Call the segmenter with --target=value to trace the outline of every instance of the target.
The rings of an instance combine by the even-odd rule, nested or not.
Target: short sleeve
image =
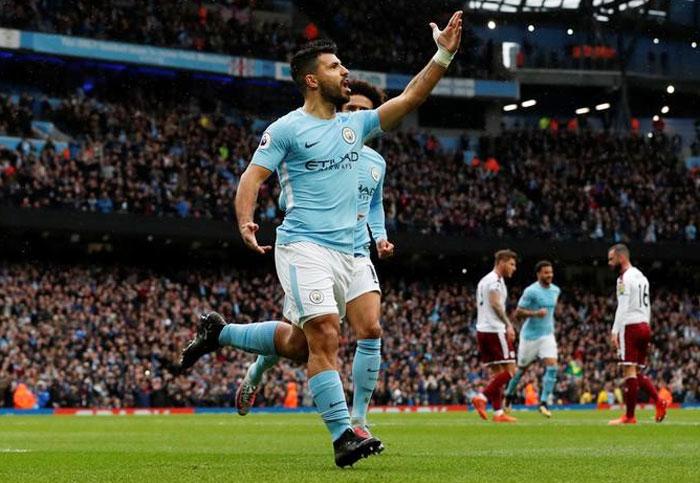
[[[276,121],[270,125],[262,135],[260,143],[253,156],[251,163],[274,172],[287,154],[290,144],[290,133],[283,123]]]
[[[357,111],[354,115],[359,117],[359,121],[361,125],[363,141],[371,137],[374,137],[382,132],[378,113],[376,109],[372,110]]]
[[[500,280],[495,280],[497,281],[490,282],[487,286],[487,292],[491,292],[495,291],[500,292],[501,288],[501,284]]]
[[[533,300],[532,293],[530,290],[526,289],[521,296],[518,302],[518,307],[520,307],[526,309],[532,309],[533,307]]]

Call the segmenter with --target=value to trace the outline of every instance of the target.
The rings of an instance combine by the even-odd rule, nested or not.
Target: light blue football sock
[[[541,402],[547,403],[548,400],[553,391],[556,382],[557,374],[557,367],[553,366],[548,366],[545,371],[543,378],[542,385],[543,386],[540,401]]]
[[[381,362],[381,339],[362,339],[357,341],[357,345],[352,368],[353,390],[352,421],[352,425],[362,425],[366,424],[366,417],[371,397],[377,383]]]
[[[514,396],[518,385],[523,374],[524,370],[518,368],[516,372],[509,382],[505,392],[505,396],[510,397]]]
[[[278,324],[283,323],[276,321],[270,321],[266,322],[245,324],[227,324],[222,330],[219,336],[219,343],[223,346],[231,346],[242,350],[248,352],[264,355],[277,355],[274,340],[274,335]]]
[[[332,440],[336,441],[347,429],[351,429],[349,414],[341,380],[338,372],[334,370],[327,370],[317,374],[309,379],[309,387],[318,411],[331,434]]]
[[[261,382],[263,374],[272,367],[279,361],[279,357],[274,355],[259,355],[254,363],[250,367],[247,373],[247,377],[251,383],[256,386]]]

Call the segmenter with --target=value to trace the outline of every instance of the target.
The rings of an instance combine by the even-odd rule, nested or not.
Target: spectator
[[[14,405],[15,409],[35,409],[37,406],[36,397],[28,387],[23,383],[19,383],[16,388],[13,397]]]
[[[171,371],[201,312],[214,307],[236,323],[279,319],[282,295],[272,274],[266,272],[225,270],[206,273],[163,273],[127,267],[87,267],[35,264],[0,264],[0,284],[4,291],[0,306],[0,393],[6,392],[0,404],[13,405],[12,397],[21,383],[37,395],[32,404],[73,407],[231,406],[236,389],[254,356],[226,349],[207,358],[186,376],[175,376]],[[463,283],[386,276],[383,288],[382,322],[384,327],[382,375],[373,400],[379,404],[466,404],[467,398],[482,386],[487,372],[478,361],[474,335],[474,288]],[[617,381],[616,360],[607,338],[615,305],[613,297],[590,294],[574,287],[563,297],[557,312],[557,335],[561,359],[571,363],[563,365],[554,394],[554,403],[580,402],[584,395],[601,393],[605,401],[615,397],[613,390]],[[700,312],[699,295],[659,288],[653,294],[654,351],[650,352],[647,373],[668,386],[676,401],[693,401],[698,399],[698,365],[700,350],[696,328]],[[283,360],[267,373],[257,403],[264,406],[292,404],[294,398],[303,405],[312,405],[303,369]],[[345,325],[339,370],[350,375],[355,344]],[[523,381],[540,381],[542,368],[534,365],[523,377]],[[512,304],[516,302],[521,288],[512,286]],[[352,386],[349,382],[346,389],[350,398]],[[434,323],[429,318],[437,311]]]
[[[465,164],[462,145],[451,151],[441,148],[436,137],[418,132],[399,132],[383,136],[377,144],[388,165],[384,194],[387,227],[391,230],[485,238],[628,241],[659,242],[677,239],[697,244],[696,207],[700,205],[700,172],[688,171],[679,158],[678,144],[659,133],[651,139],[634,135],[622,137],[600,132],[532,131],[519,129],[481,140],[483,154],[472,157],[472,166]],[[58,153],[49,146],[38,152],[0,149],[0,202],[31,208],[54,208],[108,213],[114,211],[161,216],[209,218],[231,221],[234,217],[232,203],[240,177],[258,142],[259,135],[251,131],[252,119],[235,111],[227,116],[174,107],[105,103],[85,97],[66,99],[55,108],[46,107],[44,116],[76,139],[67,151]],[[283,214],[278,210],[279,186],[273,177],[260,188],[258,215],[261,220],[278,224]],[[8,129],[16,129],[10,116],[6,122]]]

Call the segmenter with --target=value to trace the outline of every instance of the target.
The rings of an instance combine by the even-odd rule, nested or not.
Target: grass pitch
[[[670,411],[665,423],[653,424],[651,411],[638,413],[639,425],[630,427],[607,427],[606,421],[619,413],[610,411],[558,411],[550,421],[535,413],[516,413],[520,423],[507,425],[481,421],[474,413],[371,415],[375,433],[385,442],[386,450],[382,455],[358,462],[353,469],[336,469],[328,436],[317,415],[284,415],[252,414],[242,418],[236,415],[68,417],[0,417],[0,481],[120,481],[152,482],[157,481],[253,481],[258,482],[363,481],[380,482],[447,481],[597,481],[650,481],[681,482],[700,481],[700,410]]]

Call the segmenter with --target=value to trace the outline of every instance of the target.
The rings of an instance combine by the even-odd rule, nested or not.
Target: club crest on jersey
[[[269,132],[265,132],[262,136],[259,146],[259,149],[266,149],[269,147],[271,139]]]
[[[321,304],[324,300],[324,296],[322,292],[318,290],[314,290],[310,292],[309,297],[310,301],[315,304]]]
[[[625,287],[623,282],[621,281],[620,281],[617,286],[618,295],[624,295],[625,291]]]
[[[349,144],[351,144],[355,143],[356,139],[356,135],[352,128],[346,127],[344,127],[342,131],[342,136],[345,142]]]
[[[380,171],[376,167],[372,167],[370,171],[371,175],[371,176],[375,182],[378,182],[380,179],[381,175]]]

